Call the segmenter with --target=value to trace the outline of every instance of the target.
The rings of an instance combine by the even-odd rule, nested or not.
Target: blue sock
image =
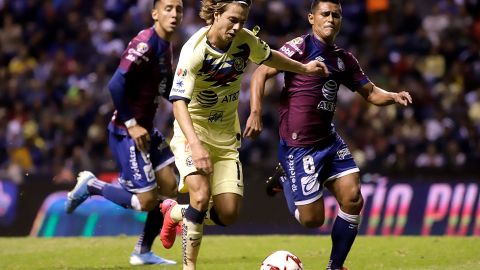
[[[206,213],[206,211],[201,212],[189,205],[185,211],[185,218],[190,221],[198,224],[202,224],[204,220]]]
[[[163,216],[158,206],[150,212],[148,212],[147,216],[142,235],[140,235],[139,239],[135,247],[135,253],[145,253],[151,251],[151,248],[155,239],[158,235],[160,231],[163,224]]]
[[[329,264],[328,265],[327,270],[341,269],[353,243],[355,239],[358,232],[358,227],[359,215],[350,215],[344,213],[340,210],[338,215],[334,223],[331,234],[332,243],[332,247]],[[350,219],[350,222],[345,219],[345,218]],[[346,218],[344,215],[348,215]],[[341,217],[340,215],[344,216],[345,217]]]
[[[131,199],[133,194],[127,191],[120,186],[109,184],[97,179],[95,179],[87,185],[88,191],[93,195],[99,195],[125,208],[131,208]]]

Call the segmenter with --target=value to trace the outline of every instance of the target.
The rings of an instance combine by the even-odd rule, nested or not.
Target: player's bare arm
[[[245,130],[243,136],[250,139],[255,139],[261,132],[263,128],[262,117],[262,102],[264,94],[265,86],[266,81],[274,76],[280,72],[277,69],[263,65],[260,65],[252,75],[250,90],[250,114],[247,120]]]
[[[279,70],[286,71],[307,75],[318,75],[324,77],[328,76],[329,72],[325,64],[317,60],[313,60],[306,64],[303,64],[299,62],[289,58],[276,50],[272,50],[272,55],[268,60],[263,63],[266,65],[275,68]]]
[[[183,100],[176,100],[173,104],[173,112],[176,119],[181,129],[187,140],[191,150],[193,162],[196,168],[203,174],[207,175],[213,173],[213,168],[209,153],[203,146],[194,129],[192,120],[190,116],[186,102]]]
[[[365,84],[362,88],[357,91],[364,99],[373,104],[379,106],[384,106],[393,104],[397,103],[406,106],[412,103],[412,99],[410,94],[406,91],[401,91],[397,93],[387,91],[381,88],[370,82],[370,83]]]

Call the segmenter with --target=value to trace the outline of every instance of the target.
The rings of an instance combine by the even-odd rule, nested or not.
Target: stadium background
[[[368,106],[361,98],[345,89],[340,90],[335,122],[338,130],[347,141],[361,170],[367,202],[361,234],[439,234],[480,235],[480,203],[479,198],[480,154],[480,2],[475,0],[425,0],[421,1],[379,0],[344,0],[343,5],[343,27],[336,44],[352,51],[372,80],[385,89],[411,91],[414,102],[409,108]],[[113,108],[106,85],[119,60],[119,56],[129,39],[141,29],[150,25],[150,0],[50,0],[0,0],[0,236],[33,235],[47,236],[64,235],[92,235],[139,234],[144,215],[120,209],[103,200],[89,200],[79,213],[69,216],[63,215],[62,206],[66,190],[72,189],[77,171],[88,169],[108,180],[114,179],[116,170],[106,143],[106,125],[110,119]],[[264,193],[263,182],[272,171],[276,161],[277,121],[276,104],[281,83],[280,78],[269,83],[264,111],[264,131],[257,141],[244,140],[241,152],[245,175],[246,195],[242,217],[239,223],[227,229],[207,228],[207,233],[291,233],[320,234],[327,232],[335,211],[334,202],[328,196],[327,226],[317,230],[304,230],[289,216],[282,197],[268,198]],[[308,31],[306,16],[310,1],[266,1],[254,0],[246,27],[261,26],[260,36],[276,49],[287,41]],[[188,37],[204,24],[198,16],[199,1],[184,0],[184,22],[173,43],[175,57]],[[239,112],[244,124],[249,108],[249,76],[256,66],[252,65],[244,76]],[[166,102],[161,105],[156,125],[167,134],[171,133],[170,126],[172,121],[170,105]]]

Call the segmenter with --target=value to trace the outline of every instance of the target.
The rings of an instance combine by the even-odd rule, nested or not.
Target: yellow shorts
[[[236,148],[228,149],[215,147],[204,143],[203,145],[209,153],[213,166],[213,172],[210,178],[210,184],[212,196],[225,193],[234,193],[243,196],[244,188],[242,166],[239,159],[239,154]],[[180,175],[180,180],[178,190],[182,193],[188,192],[188,187],[184,180],[186,176],[187,176],[198,171],[197,170],[193,163],[191,152],[187,142],[186,138],[179,136],[174,136],[170,142],[170,146],[175,157],[175,163]]]

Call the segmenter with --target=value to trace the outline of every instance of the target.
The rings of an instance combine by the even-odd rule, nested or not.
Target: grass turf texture
[[[130,266],[128,262],[130,254],[136,241],[135,237],[117,237],[73,238],[0,238],[0,269],[143,269],[167,269],[172,270],[181,269],[181,265],[171,266]],[[366,237],[360,236],[354,245],[345,265],[352,270],[369,269],[440,269],[445,270],[480,269],[480,257],[478,253],[480,242],[477,237]],[[301,259],[306,270],[325,269],[329,256],[331,242],[329,236],[205,236],[204,238],[197,268],[201,270],[258,270],[263,259],[273,251],[283,249],[291,251]],[[178,238],[171,250],[164,250],[158,240],[154,244],[154,251],[161,256],[181,262],[181,239]]]

